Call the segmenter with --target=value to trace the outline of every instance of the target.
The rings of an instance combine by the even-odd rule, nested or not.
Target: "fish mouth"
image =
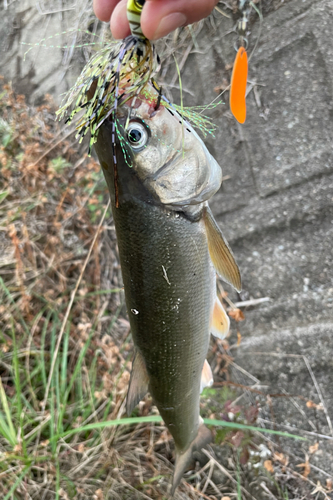
[[[161,103],[161,97],[153,87],[151,87],[145,96],[141,92],[137,95],[126,101],[126,107],[130,108],[130,110],[135,110],[139,109],[143,104],[146,108],[144,111],[145,119],[151,119],[160,111],[165,108]]]

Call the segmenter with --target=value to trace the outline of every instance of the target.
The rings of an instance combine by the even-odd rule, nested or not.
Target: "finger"
[[[119,0],[93,0],[93,7],[96,17],[102,21],[107,22],[109,22],[113,11]]]
[[[218,1],[219,0],[167,0],[163,1],[157,0],[147,0],[144,6],[141,17],[141,27],[143,32],[147,38],[154,40],[162,37],[179,27],[196,22],[206,17],[211,13]]]
[[[127,0],[121,0],[116,6],[111,17],[110,27],[112,34],[115,39],[122,39],[129,35],[130,33],[129,23],[127,19]]]

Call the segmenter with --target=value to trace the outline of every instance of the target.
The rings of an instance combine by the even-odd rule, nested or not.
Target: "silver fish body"
[[[141,148],[134,142],[134,150],[127,145],[127,150],[117,155],[117,197],[115,191],[114,167],[111,143],[111,123],[104,123],[98,135],[96,150],[107,181],[111,197],[127,306],[136,353],[131,378],[127,402],[128,414],[149,390],[165,423],[174,439],[176,451],[176,467],[174,475],[172,493],[178,484],[195,448],[200,448],[211,439],[210,431],[202,424],[199,412],[200,391],[203,386],[202,374],[209,343],[209,336],[216,297],[216,278],[207,237],[207,226],[214,227],[206,201],[221,185],[222,171],[192,128],[185,129],[178,119],[161,106],[156,112],[144,98],[135,111],[135,117],[130,122],[129,130],[147,132],[147,145]],[[125,160],[126,156],[131,159],[131,168]],[[224,249],[228,255],[229,249],[223,240]],[[227,276],[228,281],[238,281]],[[120,204],[116,208],[116,196]],[[125,117],[119,121],[125,123]]]

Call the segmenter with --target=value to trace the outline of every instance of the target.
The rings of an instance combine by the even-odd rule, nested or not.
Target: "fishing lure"
[[[74,105],[73,109],[65,122],[70,123],[82,111],[83,113],[76,126],[77,132],[76,136],[80,143],[86,134],[90,130],[89,155],[91,152],[91,148],[96,141],[98,132],[102,124],[110,117],[112,124],[112,146],[115,169],[115,187],[117,196],[117,169],[116,146],[117,108],[131,99],[135,98],[150,80],[159,65],[159,59],[152,44],[143,34],[140,27],[140,16],[145,0],[128,0],[128,14],[133,32],[122,41],[108,44],[97,53],[84,68],[74,87],[68,92],[66,103],[56,112],[60,119],[67,115],[69,109]]]
[[[91,134],[90,147],[96,142],[97,131],[105,120],[110,116],[115,114],[118,106],[135,97],[150,79],[159,65],[159,59],[154,47],[148,39],[143,36],[142,31],[138,29],[133,17],[133,12],[139,12],[132,7],[138,5],[142,8],[145,0],[129,0],[128,5],[133,31],[128,37],[121,41],[108,43],[99,51],[92,58],[84,68],[73,88],[66,95],[66,103],[56,112],[60,119],[67,115],[69,109],[74,105],[73,109],[66,121],[71,122],[76,115],[84,108],[84,114],[77,125],[77,136],[81,141],[89,130]]]
[[[145,0],[128,0],[127,7],[127,18],[129,22],[130,28],[132,35],[136,36],[143,39],[145,38],[142,31],[141,26],[141,14],[144,3],[145,5]]]
[[[230,110],[238,122],[242,124],[246,121],[246,91],[248,71],[248,60],[247,51],[248,41],[246,37],[248,28],[249,16],[252,8],[256,11],[259,16],[260,20],[263,20],[260,12],[251,0],[239,0],[239,10],[241,11],[242,15],[236,26],[236,31],[239,37],[240,43],[234,63],[230,87]]]
[[[238,122],[242,124],[245,122],[246,116],[246,90],[248,70],[248,64],[247,51],[242,45],[238,50],[234,64],[231,80],[230,93],[230,108],[232,113]]]
[[[112,122],[112,144],[115,169],[117,169],[116,146],[116,136],[120,140],[120,144],[126,156],[125,148],[123,148],[121,134],[118,134],[117,109],[132,99],[132,106],[139,94],[145,95],[145,87],[150,81],[159,91],[159,98],[158,103],[179,114],[184,123],[188,120],[204,134],[213,132],[214,126],[211,121],[201,114],[203,109],[208,109],[217,105],[203,107],[187,108],[173,104],[163,95],[162,91],[153,79],[160,66],[160,60],[154,46],[142,33],[140,22],[141,13],[145,0],[128,0],[127,7],[127,15],[131,30],[131,35],[119,42],[108,43],[94,55],[84,68],[75,84],[65,96],[64,103],[57,112],[58,119],[66,118],[66,124],[76,121],[77,139],[81,142],[86,134],[90,131],[89,156],[92,147],[96,142],[101,125],[108,119]],[[128,113],[128,118],[125,129],[131,116],[132,109],[130,105]]]

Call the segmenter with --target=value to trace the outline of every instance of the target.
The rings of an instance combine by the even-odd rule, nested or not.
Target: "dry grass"
[[[124,401],[128,383],[132,350],[128,322],[125,316],[114,230],[110,216],[102,207],[106,205],[105,188],[97,163],[78,150],[71,131],[61,130],[54,121],[51,99],[46,97],[45,104],[35,109],[26,105],[23,96],[15,96],[9,85],[3,85],[0,102],[1,121],[0,232],[1,241],[0,320],[0,370],[2,383],[0,387],[0,492],[4,499],[118,499],[136,498],[161,499],[166,497],[172,472],[173,443],[162,424],[142,422],[137,425],[107,426],[124,415]],[[288,468],[288,459],[273,441],[249,429],[225,429],[216,431],[217,447],[200,456],[195,470],[187,473],[175,497],[179,499],[264,498],[266,489],[277,498],[287,498],[288,491],[299,491],[306,475]],[[256,390],[229,381],[229,369],[233,364],[228,343],[213,342],[211,363],[217,382],[214,388],[206,391],[202,404],[202,416],[254,426],[258,422],[259,402],[237,404],[236,396]],[[136,411],[137,416],[155,415],[157,411],[148,398]],[[237,321],[244,317],[221,289],[222,296],[229,302],[230,312]],[[318,494],[326,496],[329,485]]]

